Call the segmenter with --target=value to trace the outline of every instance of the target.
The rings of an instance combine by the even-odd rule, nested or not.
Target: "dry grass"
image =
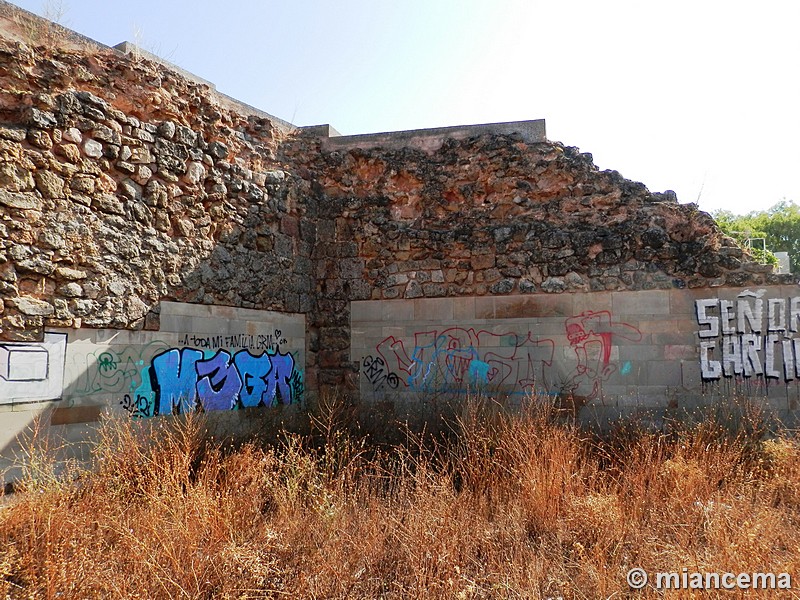
[[[508,414],[473,402],[444,438],[408,434],[406,444],[379,446],[338,427],[335,401],[315,421],[314,435],[287,435],[282,443],[269,447],[220,448],[204,441],[202,419],[106,422],[91,473],[55,473],[39,461],[13,503],[0,510],[0,595],[15,598],[544,598],[661,598],[653,588],[631,592],[624,576],[635,565],[650,571],[789,572],[800,582],[800,446],[784,436],[765,440],[760,428],[726,427],[715,419],[657,434],[629,430],[607,442],[560,423],[543,409]],[[766,591],[764,597],[799,597],[789,592]],[[695,597],[688,590],[669,597]]]

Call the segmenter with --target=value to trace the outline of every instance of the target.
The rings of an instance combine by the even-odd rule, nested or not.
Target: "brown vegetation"
[[[312,435],[287,434],[278,445],[223,447],[204,440],[202,419],[105,422],[91,471],[65,470],[56,477],[52,462],[33,460],[28,480],[0,512],[0,596],[46,598],[408,598],[661,598],[653,588],[631,592],[625,574],[634,566],[648,571],[789,572],[800,582],[800,449],[794,439],[766,436],[751,418],[732,424],[716,418],[658,433],[626,429],[605,441],[560,422],[542,408],[509,413],[490,403],[468,402],[470,408],[455,421],[449,435],[408,435],[405,443],[383,446],[347,431],[330,410],[314,419]],[[764,597],[793,597],[792,592],[767,590]],[[670,597],[694,597],[689,590]]]

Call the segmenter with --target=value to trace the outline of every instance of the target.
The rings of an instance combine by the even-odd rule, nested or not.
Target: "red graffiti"
[[[413,352],[410,358],[402,341],[391,336],[383,340],[376,348],[377,352],[391,370],[402,374],[400,380],[409,388],[419,390],[445,389],[466,384],[501,386],[524,390],[532,387],[544,378],[544,368],[552,365],[555,344],[552,340],[546,339],[539,340],[529,331],[525,337],[513,332],[498,334],[489,331],[452,327],[440,331],[436,330],[416,332]]]
[[[463,389],[467,386],[486,386],[512,393],[529,393],[534,390],[552,393],[570,393],[590,399],[602,396],[602,386],[618,369],[612,358],[612,349],[619,339],[637,342],[643,338],[641,332],[634,326],[614,320],[610,311],[586,311],[565,320],[566,341],[575,353],[575,361],[567,369],[561,368],[561,376],[554,372],[554,360],[557,341],[548,337],[539,337],[534,331],[497,333],[481,329],[452,327],[419,331],[414,334],[413,350],[408,351],[404,341],[391,335],[379,343],[376,349],[378,363],[396,378],[398,384],[415,391],[439,391]],[[373,383],[374,374],[371,370],[367,378]]]
[[[610,362],[614,336],[637,342],[642,339],[642,334],[638,329],[626,323],[613,322],[610,311],[585,311],[579,315],[568,318],[565,325],[568,340],[575,352],[577,359],[575,374],[571,381],[570,392],[590,399],[602,396],[602,384],[617,370],[617,366]],[[588,388],[589,393],[578,393]]]

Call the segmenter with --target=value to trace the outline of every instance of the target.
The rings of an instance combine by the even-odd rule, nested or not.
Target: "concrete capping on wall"
[[[138,56],[159,64],[193,82],[208,86],[223,107],[246,116],[253,116],[270,120],[274,126],[286,132],[293,131],[297,127],[286,121],[234,98],[218,90],[215,84],[127,41],[122,42],[112,47],[106,45],[74,31],[7,2],[0,0],[0,29],[13,39],[29,43],[13,31],[13,25],[24,21],[41,30],[49,30],[59,37],[78,47],[117,51],[122,54]]]
[[[461,140],[484,135],[518,135],[528,144],[546,142],[545,119],[533,120],[447,127],[356,135],[323,137],[321,144],[322,151],[348,150],[356,148],[363,149],[378,147],[393,149],[412,147],[432,152],[439,148],[447,138]],[[325,135],[324,129],[320,134]]]
[[[320,125],[306,126],[299,128],[301,133],[307,136],[320,137],[324,138],[333,137],[339,137],[343,135],[329,124],[322,124]]]

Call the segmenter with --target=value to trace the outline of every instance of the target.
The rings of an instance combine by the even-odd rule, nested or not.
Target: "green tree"
[[[766,241],[766,246],[770,254],[774,252],[789,252],[792,273],[800,273],[800,207],[791,201],[783,200],[766,210],[758,211],[753,211],[745,215],[737,215],[725,210],[715,211],[712,215],[724,232],[741,241],[746,237],[763,237]],[[765,258],[770,261],[769,257]]]

